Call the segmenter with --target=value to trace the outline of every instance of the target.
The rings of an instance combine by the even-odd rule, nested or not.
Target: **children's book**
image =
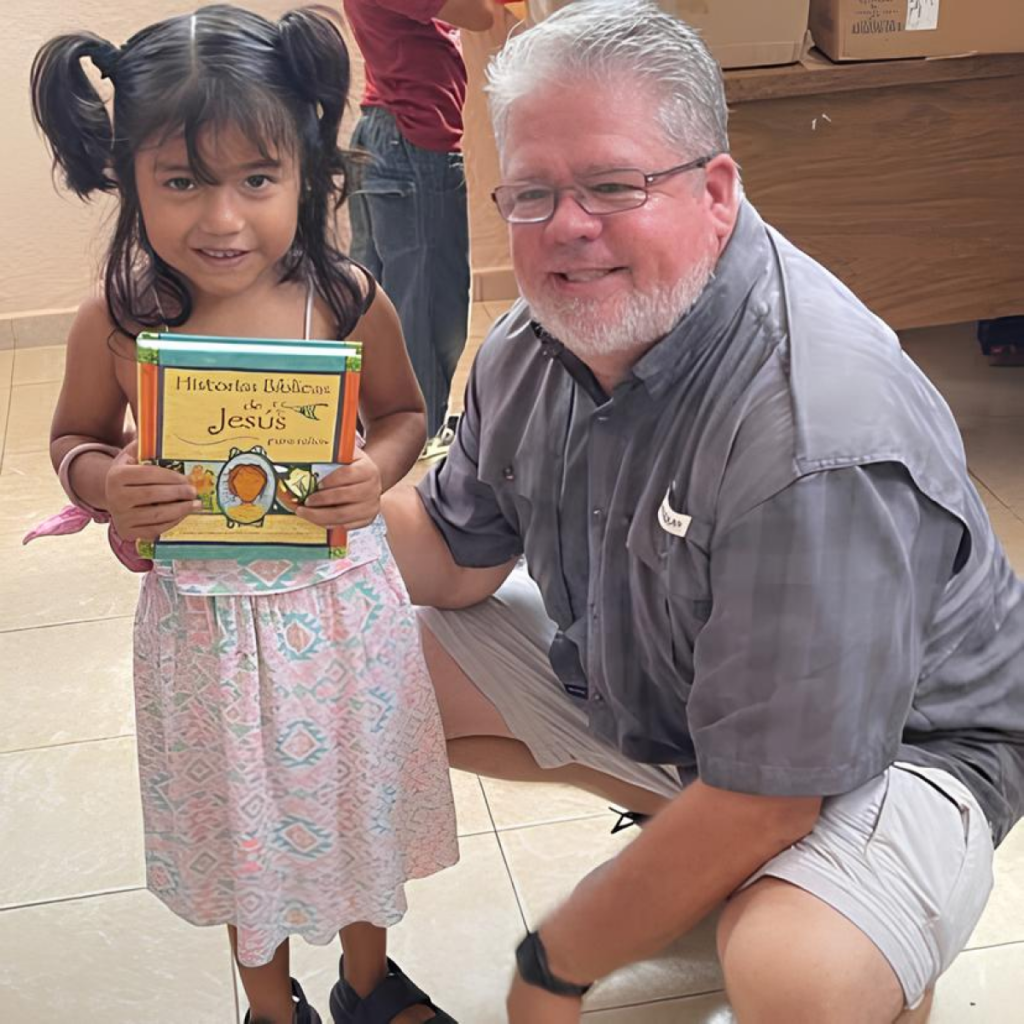
[[[267,558],[320,559],[345,557],[347,540],[345,530],[316,527],[293,513],[331,471],[353,459],[356,440],[361,351],[359,342],[245,339],[144,332],[138,336],[138,460],[180,471],[194,487],[203,507],[154,541],[138,541],[141,556],[158,559],[229,558],[244,561]]]

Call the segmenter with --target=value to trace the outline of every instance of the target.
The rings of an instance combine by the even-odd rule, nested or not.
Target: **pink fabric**
[[[153,567],[152,561],[139,556],[134,543],[121,538],[105,513],[91,512],[74,505],[70,505],[31,529],[24,537],[22,543],[26,544],[41,537],[66,535],[81,532],[90,522],[108,523],[108,542],[114,554],[123,565],[131,571],[142,573],[149,572]]]
[[[41,537],[67,535],[81,532],[91,521],[108,525],[108,542],[117,559],[131,571],[143,573],[153,569],[152,561],[139,556],[134,542],[123,539],[117,532],[107,512],[90,506],[75,493],[70,481],[71,465],[77,457],[91,451],[100,451],[114,458],[121,452],[119,448],[97,442],[79,444],[65,455],[58,470],[58,478],[72,504],[31,529],[22,540],[23,545]]]
[[[345,12],[365,61],[366,85],[362,105],[383,107],[393,115],[403,136],[415,145],[432,151],[453,152],[461,148],[467,75],[462,55],[458,29],[435,18],[445,0],[344,0]]]

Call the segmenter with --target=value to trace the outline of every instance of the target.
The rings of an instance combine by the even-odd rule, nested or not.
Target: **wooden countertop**
[[[1024,54],[972,55],[949,58],[923,58],[866,62],[834,63],[816,50],[811,50],[801,63],[786,66],[727,70],[724,74],[728,102],[732,104],[805,96],[964,80],[975,80],[1024,75]]]

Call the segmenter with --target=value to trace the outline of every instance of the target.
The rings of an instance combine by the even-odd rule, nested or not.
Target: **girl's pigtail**
[[[325,7],[307,7],[287,12],[278,23],[280,43],[294,86],[317,107],[318,128],[325,155],[329,156],[338,152],[338,133],[347,100],[350,82],[350,64],[347,49],[333,10]],[[337,171],[343,170],[338,153],[339,164]]]
[[[68,187],[83,199],[95,192],[116,191],[116,182],[110,172],[114,131],[106,107],[81,65],[81,58],[89,57],[105,78],[113,75],[119,50],[114,45],[90,33],[58,36],[41,47],[33,62],[31,72],[32,109],[36,121],[48,140],[53,154],[55,169],[60,166]]]

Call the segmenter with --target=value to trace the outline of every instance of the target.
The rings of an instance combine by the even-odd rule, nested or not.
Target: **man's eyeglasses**
[[[491,194],[502,218],[511,224],[532,224],[545,222],[552,217],[563,192],[569,192],[584,211],[593,216],[604,216],[641,207],[647,202],[649,186],[661,180],[706,166],[718,154],[713,154],[658,172],[647,174],[636,168],[615,169],[579,178],[571,185],[556,189],[540,183],[524,182],[498,186]]]

